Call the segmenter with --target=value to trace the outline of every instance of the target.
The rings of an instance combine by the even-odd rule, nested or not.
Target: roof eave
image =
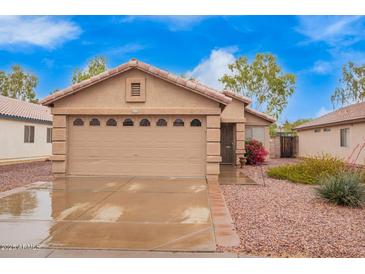
[[[307,130],[324,127],[329,126],[334,126],[346,124],[352,123],[356,123],[365,122],[365,117],[360,117],[360,118],[345,120],[334,122],[320,124],[316,125],[304,126],[299,126],[292,129],[299,131],[303,130]]]

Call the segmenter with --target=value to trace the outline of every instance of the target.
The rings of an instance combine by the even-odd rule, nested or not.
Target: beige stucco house
[[[52,153],[52,135],[52,116],[50,111],[48,108],[41,105],[30,103],[0,95],[0,163],[20,162],[34,160],[42,160],[50,157]]]
[[[358,103],[342,108],[299,126],[296,128],[299,138],[299,157],[305,157],[324,154],[329,154],[342,159],[347,162],[365,166],[365,103]]]
[[[220,164],[237,164],[239,156],[244,153],[245,129],[248,115],[253,127],[263,127],[266,132],[267,121],[275,121],[264,114],[246,109],[251,102],[248,98],[229,92],[219,92],[197,82],[184,79],[132,58],[129,62],[49,96],[41,102],[46,106],[51,107],[53,116],[53,173],[58,176],[73,175],[129,175],[152,176],[206,176],[217,177],[220,172]],[[266,145],[266,133],[261,134]]]

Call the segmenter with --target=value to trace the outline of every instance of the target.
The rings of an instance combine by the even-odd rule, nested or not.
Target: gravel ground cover
[[[0,165],[0,192],[23,186],[32,183],[39,181],[48,181],[52,180],[51,169],[51,161],[43,161],[41,162],[24,163],[18,164]]]
[[[294,183],[283,180],[275,180],[265,176],[266,187],[259,185],[222,185],[221,187],[236,227],[240,240],[240,247],[231,249],[220,248],[220,250],[242,253],[255,256],[290,257],[365,257],[365,209],[346,208],[329,204],[318,199],[314,191],[314,186]],[[261,172],[259,168],[251,166],[246,166],[243,171],[246,175],[260,183],[261,177]],[[292,163],[298,161],[293,159],[273,159],[264,167],[265,171],[269,166]]]

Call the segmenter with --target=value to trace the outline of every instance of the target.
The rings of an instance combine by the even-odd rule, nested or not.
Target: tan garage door
[[[67,164],[68,174],[75,175],[129,175],[152,176],[200,176],[205,175],[206,151],[206,119],[202,116],[157,117],[157,116],[139,117],[99,117],[76,117],[70,116],[68,120],[69,132],[68,162]]]

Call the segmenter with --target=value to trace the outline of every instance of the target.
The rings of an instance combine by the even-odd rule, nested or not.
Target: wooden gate
[[[283,158],[291,158],[296,156],[296,152],[297,138],[299,137],[295,136],[282,136],[284,135],[280,136],[280,148],[281,152],[280,157]]]

